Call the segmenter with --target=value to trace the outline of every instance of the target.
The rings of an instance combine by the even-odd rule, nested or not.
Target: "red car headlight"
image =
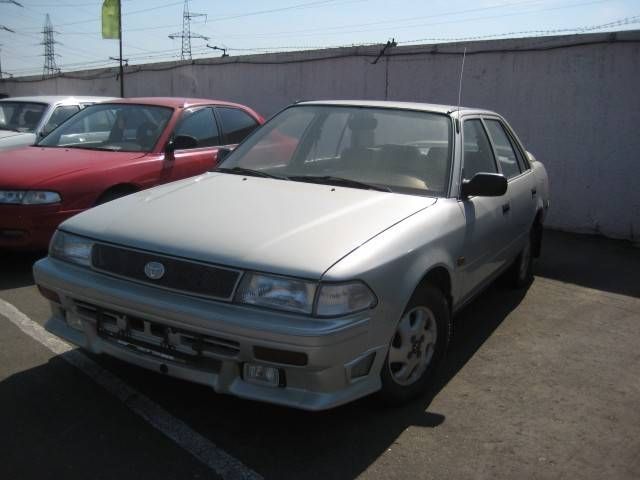
[[[52,204],[61,202],[61,198],[58,193],[49,191],[36,191],[14,190],[0,190],[0,204],[12,204],[31,205]]]

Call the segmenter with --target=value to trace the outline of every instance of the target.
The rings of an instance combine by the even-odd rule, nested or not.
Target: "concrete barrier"
[[[381,46],[343,48],[326,50],[257,55],[130,66],[125,74],[126,96],[193,96],[225,99],[248,104],[266,116],[299,99],[384,99],[456,104],[462,49],[467,48],[463,86],[463,105],[492,109],[504,115],[516,130],[528,149],[547,165],[551,182],[552,204],[547,226],[577,232],[598,233],[615,238],[640,239],[640,90],[640,30],[614,33],[483,41],[393,48],[374,65]],[[67,73],[44,81],[36,77],[7,80],[0,83],[0,91],[13,95],[32,94],[86,94],[119,95],[119,86],[114,69]]]

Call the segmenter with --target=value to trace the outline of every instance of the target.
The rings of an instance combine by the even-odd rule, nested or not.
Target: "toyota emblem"
[[[144,272],[146,276],[150,279],[155,280],[159,280],[164,276],[165,272],[165,268],[163,264],[159,262],[153,261],[147,263],[144,268]]]

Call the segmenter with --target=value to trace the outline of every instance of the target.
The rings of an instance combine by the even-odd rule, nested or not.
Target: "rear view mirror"
[[[505,194],[507,190],[507,180],[503,175],[494,173],[476,173],[471,180],[463,180],[461,191],[462,197],[475,196],[501,196]]]

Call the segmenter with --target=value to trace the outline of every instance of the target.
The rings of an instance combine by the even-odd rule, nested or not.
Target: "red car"
[[[55,228],[64,220],[88,208],[143,189],[203,173],[216,165],[220,147],[233,147],[264,121],[261,116],[246,106],[214,100],[174,98],[130,98],[89,106],[65,122],[34,146],[0,152],[0,248],[23,249],[40,249],[46,247]]]

